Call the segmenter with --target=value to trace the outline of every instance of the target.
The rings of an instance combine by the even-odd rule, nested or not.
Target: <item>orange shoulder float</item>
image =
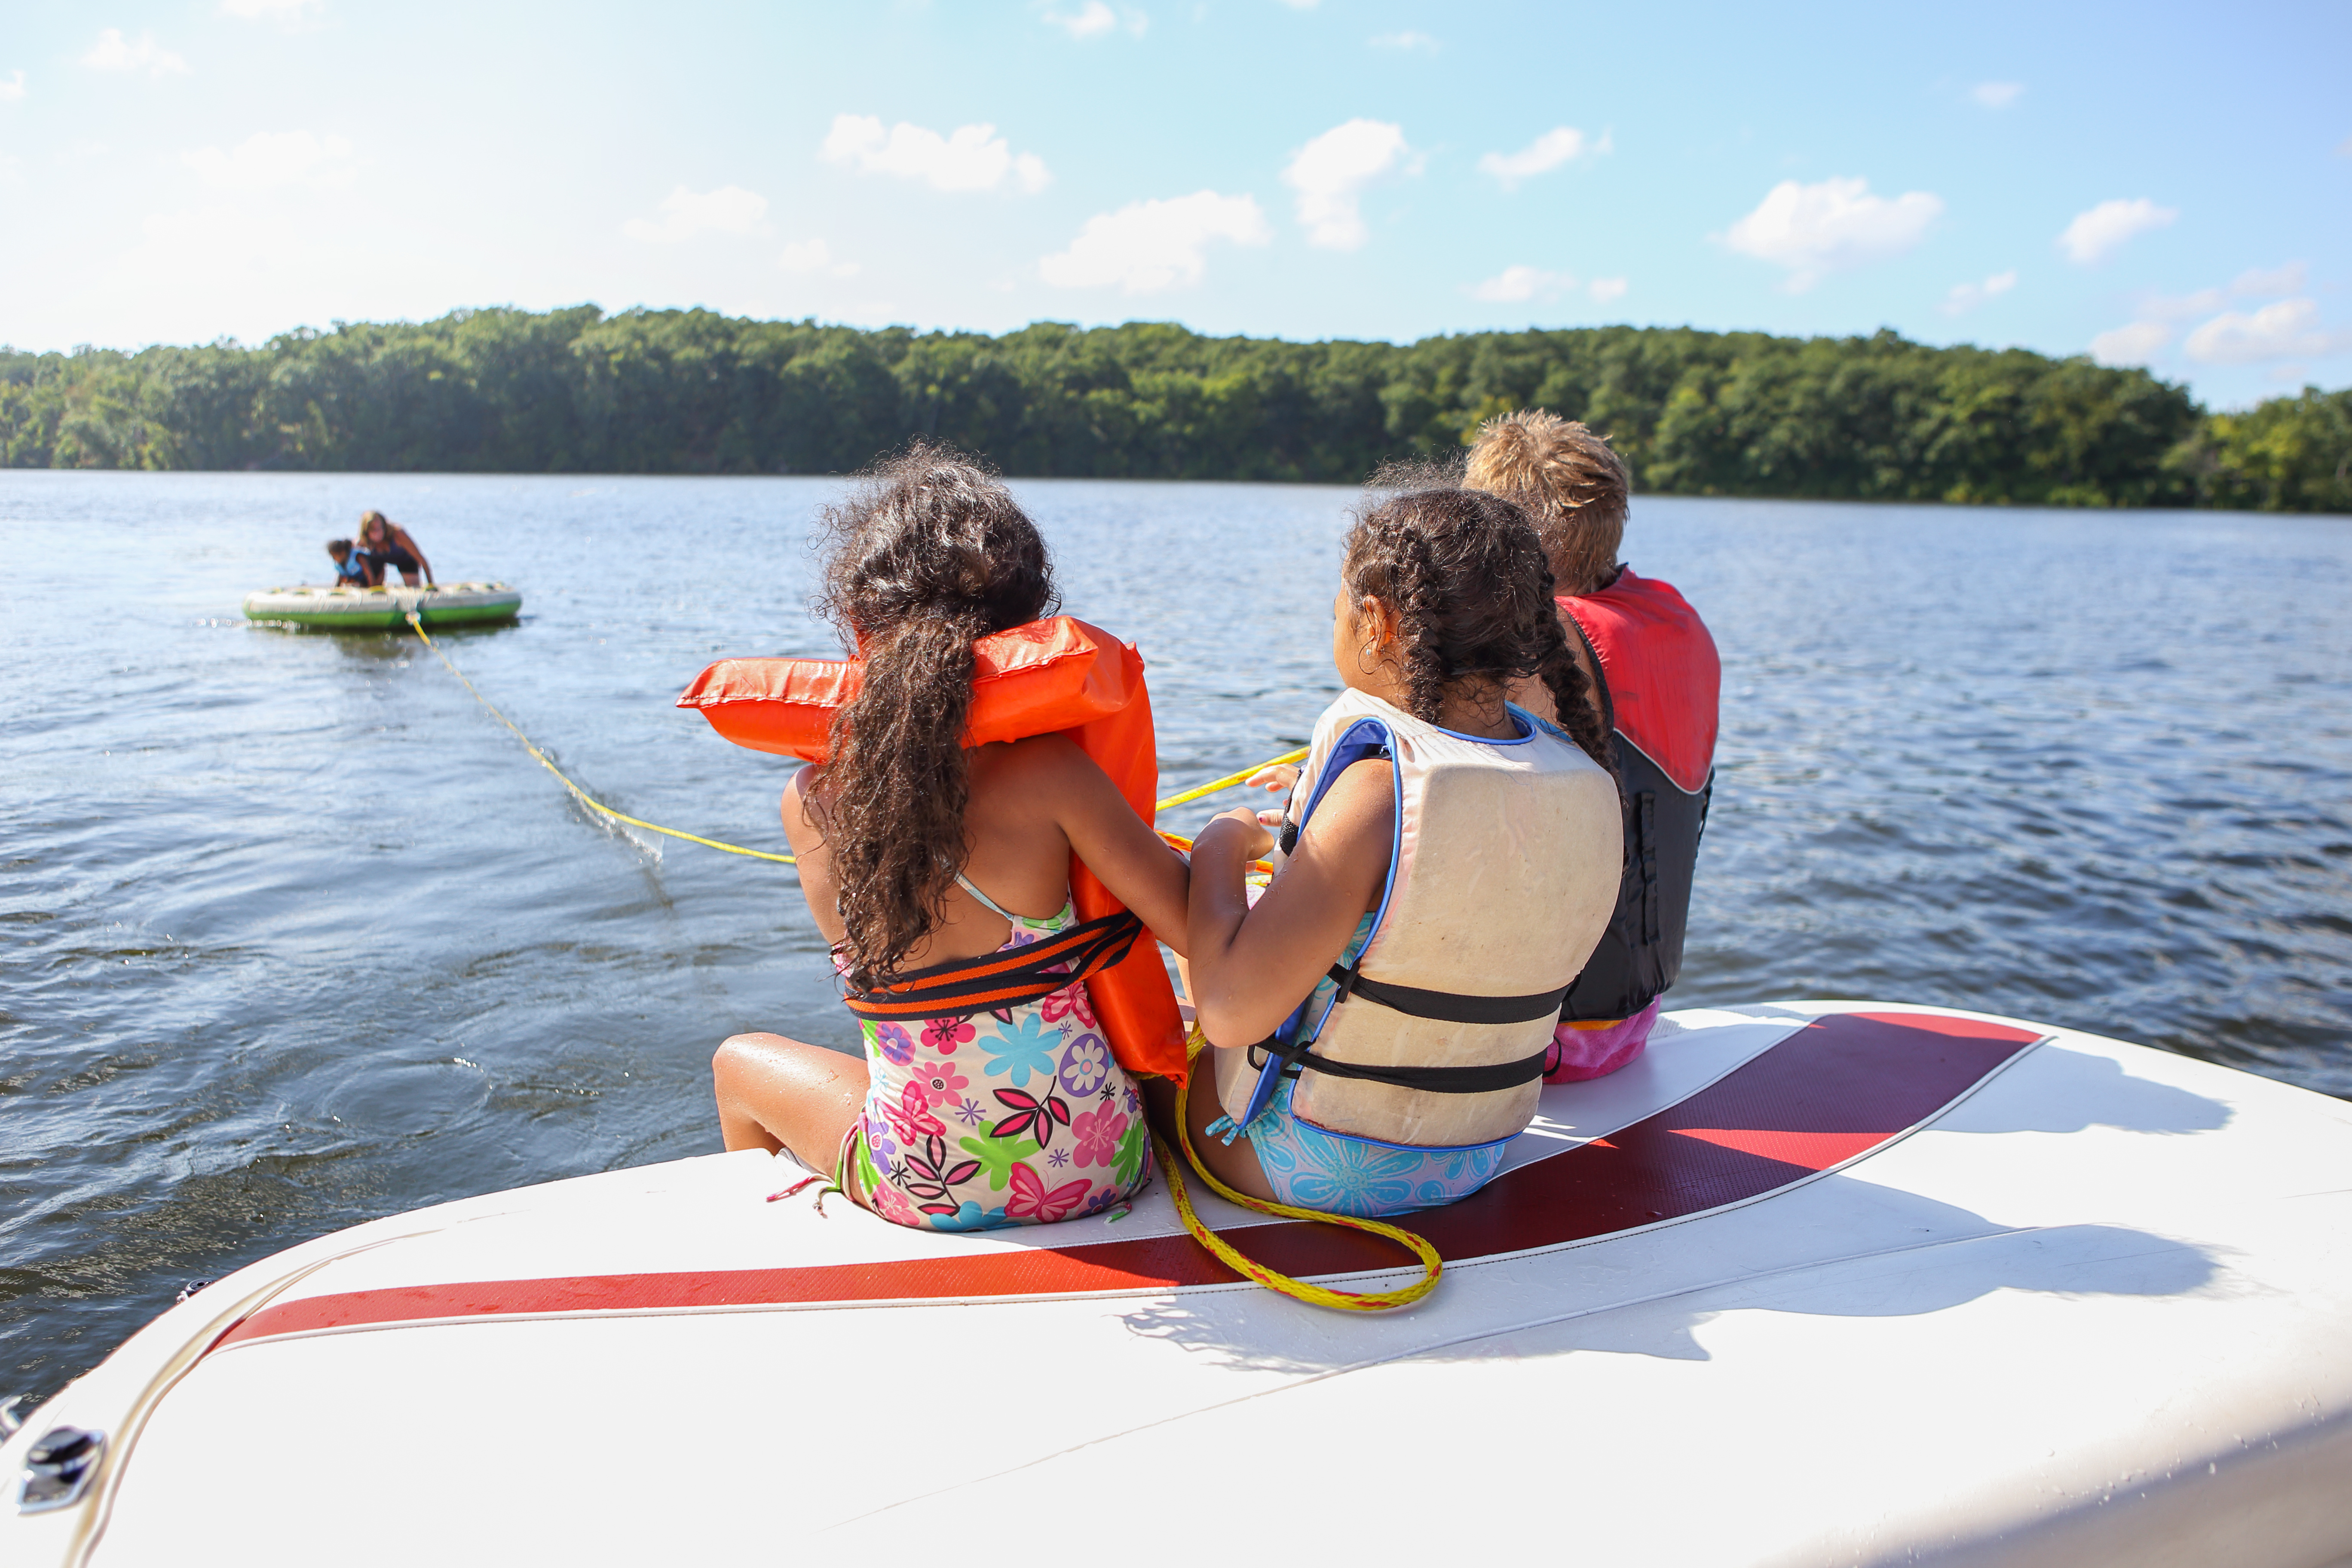
[[[1103,770],[1145,822],[1152,820],[1157,786],[1156,742],[1140,655],[1106,632],[1066,616],[995,633],[974,643],[976,667],[966,744],[974,745],[1065,732]],[[724,739],[751,749],[822,762],[835,713],[859,690],[863,667],[856,660],[743,658],[711,664],[680,696],[677,706],[698,710]],[[1091,1003],[1119,1061],[1130,1070],[1181,1080],[1185,1069],[1184,1033],[1158,944],[1143,942],[1122,961],[1087,980]],[[1069,870],[1073,901],[1082,921],[1118,912],[1125,908],[1074,855]]]

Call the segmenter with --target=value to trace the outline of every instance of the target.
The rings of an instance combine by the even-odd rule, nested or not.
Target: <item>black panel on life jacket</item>
[[[1611,751],[1622,805],[1624,857],[1616,909],[1606,930],[1560,1008],[1561,1019],[1604,1021],[1631,1017],[1669,989],[1679,976],[1697,852],[1711,796],[1713,771],[1698,794],[1689,794],[1615,726],[1615,706],[1601,658],[1580,626],[1569,618],[1586,654],[1587,672],[1610,732]]]
[[[1679,976],[1697,853],[1711,795],[1713,778],[1696,795],[1685,793],[1655,763],[1621,734],[1610,736],[1623,803],[1625,857],[1616,910],[1595,951],[1570,991],[1559,1016],[1567,1020],[1612,1020],[1632,1016],[1671,987]]]

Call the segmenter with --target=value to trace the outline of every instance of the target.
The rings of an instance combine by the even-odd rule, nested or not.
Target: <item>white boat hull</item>
[[[1153,1563],[1223,1549],[1302,1562],[1494,1553],[1651,1564],[1981,1563],[2317,1568],[2352,1545],[2352,1107],[2264,1079],[2134,1046],[1977,1015],[1860,1003],[1673,1013],[1643,1061],[1605,1080],[1552,1089],[1490,1200],[1419,1217],[1450,1261],[1433,1297],[1392,1316],[1337,1315],[1223,1279],[1180,1233],[1161,1184],[1128,1215],[962,1237],[906,1231],[812,1190],[771,1202],[799,1173],[762,1154],[714,1155],[477,1198],[358,1226],[253,1265],[169,1311],[38,1411],[0,1458],[13,1479],[33,1437],[64,1423],[108,1432],[110,1448],[80,1503],[0,1521],[0,1562],[178,1564],[198,1545],[244,1563],[639,1563],[878,1552],[892,1562],[1094,1554]],[[1253,1252],[1311,1262],[1339,1243],[1202,1200],[1203,1215]]]

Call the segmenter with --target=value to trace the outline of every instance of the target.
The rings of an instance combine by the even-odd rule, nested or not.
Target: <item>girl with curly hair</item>
[[[1552,577],[1533,524],[1510,500],[1440,483],[1391,496],[1360,515],[1347,541],[1334,616],[1333,658],[1345,690],[1323,716],[1276,838],[1255,811],[1228,811],[1203,828],[1192,852],[1189,986],[1215,1073],[1196,1072],[1186,1095],[1190,1144],[1209,1173],[1251,1198],[1368,1218],[1457,1201],[1490,1180],[1533,1113],[1559,1006],[1605,926],[1617,888],[1622,837],[1605,737],[1552,604]],[[1541,680],[1565,723],[1557,726],[1507,700],[1513,681]],[[1272,884],[1253,905],[1244,868],[1279,843]]]
[[[783,795],[782,823],[798,857],[802,892],[847,983],[859,992],[1047,939],[1074,925],[1068,868],[1074,853],[1163,943],[1183,949],[1187,868],[1074,742],[1059,733],[978,746],[966,745],[977,640],[1051,615],[1056,600],[1045,544],[1007,489],[973,460],[921,442],[879,468],[825,519],[832,542],[822,603],[863,662],[862,686],[834,721],[827,762],[803,769]],[[905,1024],[861,1019],[863,1059],[768,1033],[736,1035],[718,1049],[713,1076],[726,1148],[785,1151],[890,1221],[920,1228],[963,1230],[1072,1218],[1123,1202],[1150,1177],[1139,1095],[1097,1026],[1082,981],[1032,1005]]]

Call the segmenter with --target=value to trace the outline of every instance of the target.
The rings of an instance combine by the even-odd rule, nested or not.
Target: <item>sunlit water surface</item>
[[[672,699],[715,656],[835,652],[808,612],[810,524],[832,481],[0,473],[0,1393],[53,1391],[171,1300],[176,1289],[321,1232],[428,1202],[718,1149],[707,1066],[717,1040],[758,1026],[844,1046],[855,1037],[788,868],[622,833],[589,818],[410,635],[330,636],[248,627],[236,607],[249,588],[325,575],[322,541],[375,505],[412,528],[444,578],[508,577],[528,595],[520,625],[445,638],[462,668],[588,789],[624,812],[750,846],[781,847],[773,804],[787,764],[729,746]],[[2015,1014],[2143,1041],[2344,1095],[2352,1080],[2352,521],[1643,500],[1627,554],[1702,607],[1726,662],[1720,772],[1677,1002],[1874,996]],[[1040,482],[1017,486],[1055,549],[1068,609],[1137,640],[1148,658],[1170,791],[1301,743],[1330,693],[1328,606],[1349,491],[1244,485]]]

